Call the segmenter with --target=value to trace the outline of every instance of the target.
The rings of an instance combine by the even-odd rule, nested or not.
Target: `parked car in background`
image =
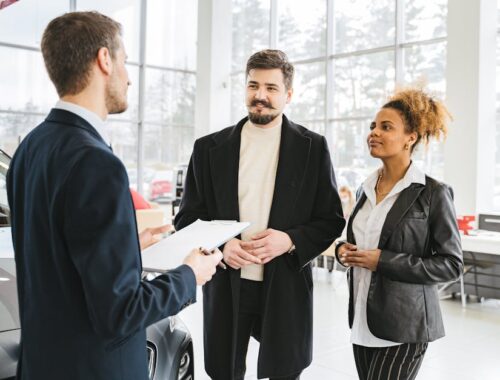
[[[20,327],[17,292],[15,263],[9,221],[10,212],[7,201],[5,179],[10,161],[9,156],[0,150],[0,380],[14,380],[19,355]],[[193,348],[191,336],[187,328],[178,316],[174,316],[162,320],[147,328],[148,371],[150,380],[194,380],[194,373]],[[149,279],[156,277],[155,273],[144,273],[143,275]],[[56,364],[58,358],[54,358]]]
[[[149,194],[149,188],[151,180],[155,177],[155,170],[149,168],[145,168],[143,172],[142,185],[142,194]],[[137,170],[134,166],[134,168],[127,168],[127,173],[129,178],[130,188],[138,192],[138,179]]]
[[[173,188],[172,184],[173,180],[173,170],[163,170],[161,171],[157,171],[151,181],[149,187],[149,200],[157,202],[171,202],[173,198]]]

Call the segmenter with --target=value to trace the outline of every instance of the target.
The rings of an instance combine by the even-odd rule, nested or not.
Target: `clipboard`
[[[151,272],[163,272],[181,265],[185,256],[189,254],[192,249],[202,247],[208,250],[214,249],[222,245],[237,235],[250,226],[250,222],[242,222],[223,220],[203,221],[199,219],[195,222],[146,249],[141,253],[143,270]]]

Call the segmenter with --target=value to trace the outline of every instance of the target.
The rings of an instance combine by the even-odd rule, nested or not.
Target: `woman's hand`
[[[381,249],[367,250],[350,250],[347,248],[341,251],[345,244],[339,248],[339,256],[342,263],[347,266],[358,267],[366,268],[374,272],[377,268],[381,252]]]
[[[343,244],[338,248],[338,254],[340,258],[342,257],[343,253],[347,252],[348,251],[353,251],[357,250],[357,246],[347,242]]]

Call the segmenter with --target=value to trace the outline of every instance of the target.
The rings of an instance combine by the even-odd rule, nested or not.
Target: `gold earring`
[[[404,149],[406,150],[409,150],[409,144],[408,143],[404,145]]]

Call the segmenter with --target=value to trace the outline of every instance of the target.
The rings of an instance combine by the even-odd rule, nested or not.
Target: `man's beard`
[[[270,114],[264,115],[262,114],[249,112],[248,116],[250,121],[254,124],[261,125],[267,125],[277,117],[279,116],[279,113],[274,114]]]
[[[115,82],[111,82],[106,90],[106,95],[105,99],[106,103],[106,107],[109,114],[118,114],[126,111],[128,107],[127,99],[126,94],[120,94],[118,87]]]
[[[279,112],[268,114],[264,114],[256,112],[250,112],[249,110],[248,116],[250,121],[254,124],[262,125],[266,125],[273,121],[277,117],[281,114]],[[269,109],[274,110],[276,109],[269,102],[257,100],[253,100],[249,105],[248,108],[259,105],[260,104]]]

